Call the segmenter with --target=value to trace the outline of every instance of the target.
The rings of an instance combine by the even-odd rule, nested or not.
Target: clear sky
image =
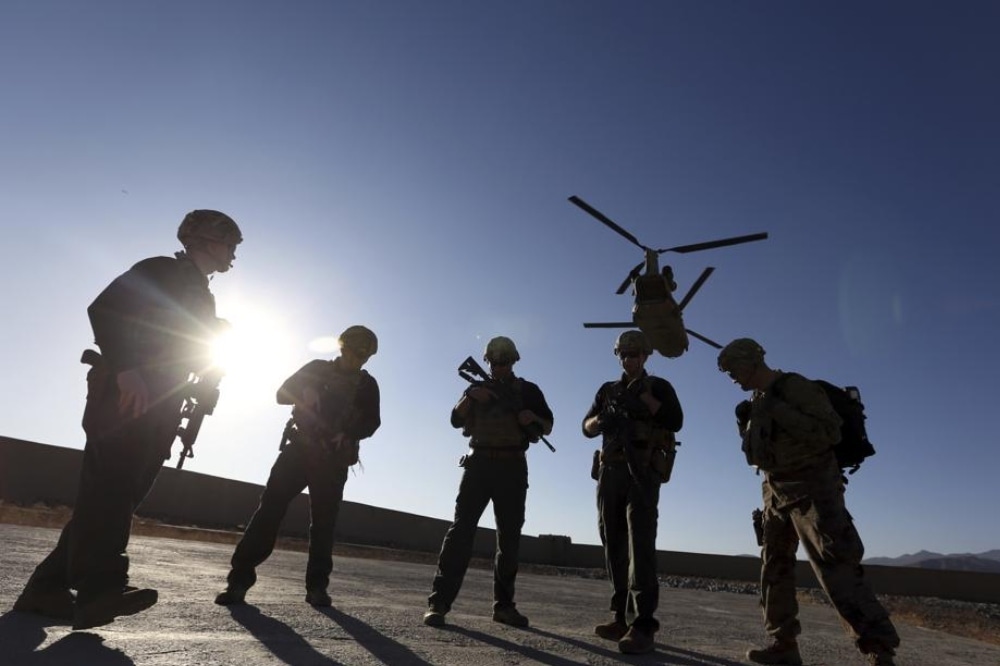
[[[620,373],[611,349],[616,332],[583,330],[582,321],[628,318],[631,300],[612,292],[642,253],[566,201],[578,194],[652,247],[666,247],[767,230],[768,241],[683,255],[666,254],[683,292],[707,265],[718,269],[685,311],[688,327],[721,342],[748,335],[763,343],[772,366],[861,388],[877,453],[849,483],[848,502],[871,556],[896,556],[921,549],[950,553],[1000,549],[1000,448],[997,434],[1000,204],[1000,5],[994,2],[595,2],[586,0],[201,2],[7,0],[0,7],[0,206],[3,230],[2,435],[81,449],[85,367],[77,359],[92,340],[85,309],[110,280],[144,257],[177,251],[176,225],[191,208],[219,208],[236,218],[245,233],[234,270],[212,280],[219,310],[252,352],[233,360],[216,414],[208,419],[187,470],[264,483],[289,411],[273,402],[279,383],[309,359],[331,355],[316,343],[357,322],[376,330],[382,346],[367,367],[381,384],[383,426],[362,448],[363,469],[348,479],[345,499],[440,518],[451,518],[466,442],[447,419],[464,386],[455,369],[495,334],[511,336],[522,353],[515,372],[541,385],[555,414],[554,454],[537,445],[529,452],[530,480],[525,534],[568,534],[576,543],[599,543],[590,460],[596,441],[583,438],[579,424],[599,385]],[[659,549],[726,554],[755,553],[749,512],[760,503],[759,481],[740,453],[732,407],[745,395],[715,368],[716,351],[696,341],[681,359],[652,358],[647,369],[673,382],[686,413],[674,478],[661,492]]]

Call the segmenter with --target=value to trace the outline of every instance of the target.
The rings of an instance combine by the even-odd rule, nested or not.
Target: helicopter
[[[645,334],[656,351],[668,358],[678,358],[688,349],[690,336],[718,349],[723,348],[718,343],[683,326],[682,312],[715,269],[711,266],[705,269],[678,303],[671,294],[678,288],[670,265],[659,266],[659,255],[668,252],[686,253],[768,239],[768,233],[758,233],[706,242],[660,249],[654,249],[640,243],[636,237],[579,197],[573,194],[568,200],[644,251],[644,259],[631,270],[615,293],[622,294],[631,285],[634,298],[631,322],[615,322],[583,323],[584,328],[637,328]]]

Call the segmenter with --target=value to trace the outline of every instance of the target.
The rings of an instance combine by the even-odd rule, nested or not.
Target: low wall
[[[255,508],[263,486],[220,478],[186,470],[177,470],[167,464],[139,511],[139,515],[174,524],[230,530],[244,525]],[[80,450],[0,437],[0,500],[22,506],[37,503],[73,505],[82,455]],[[339,513],[336,537],[338,542],[437,553],[450,521],[442,520],[345,501]],[[865,566],[866,575],[879,594],[937,597],[979,602],[1000,603],[1000,574],[878,566]],[[657,553],[660,574],[757,582],[759,578],[759,558],[662,551]],[[557,535],[523,536],[519,555],[521,562],[579,568],[604,568],[601,546],[572,543],[569,537]],[[282,526],[282,535],[307,538],[309,521],[308,498],[304,493],[292,502]],[[495,543],[494,529],[479,528],[474,545],[474,555],[491,558]],[[800,561],[796,568],[800,587],[818,587],[809,564]]]

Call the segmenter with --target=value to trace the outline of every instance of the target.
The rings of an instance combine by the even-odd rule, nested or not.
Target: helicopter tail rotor
[[[713,267],[707,267],[701,274],[678,304],[679,309],[683,311],[686,306],[694,296],[700,289],[709,276],[714,272],[715,268]]]

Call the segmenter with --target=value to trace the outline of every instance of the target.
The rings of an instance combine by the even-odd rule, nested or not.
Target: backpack
[[[865,426],[866,417],[858,388],[854,386],[840,387],[824,380],[810,380],[825,392],[834,410],[842,420],[840,441],[833,447],[838,464],[842,470],[847,470],[849,474],[854,474],[866,458],[875,454],[875,450],[868,438]],[[778,389],[780,394],[780,378]]]
[[[843,388],[822,380],[812,380],[823,389],[835,411],[842,420],[840,441],[835,445],[834,450],[839,466],[850,474],[854,474],[866,458],[875,454],[875,450],[868,438],[865,426],[866,417],[858,388],[853,386]]]

